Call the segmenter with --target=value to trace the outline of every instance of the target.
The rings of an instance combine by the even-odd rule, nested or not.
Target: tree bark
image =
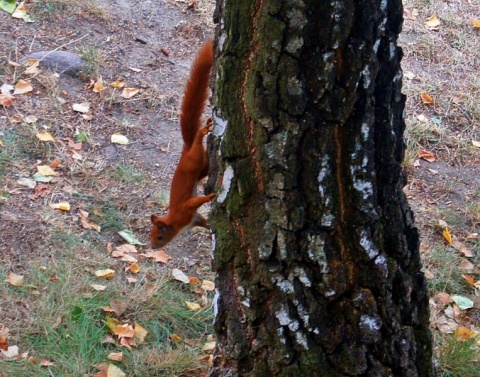
[[[419,238],[403,190],[405,179],[401,166],[404,155],[404,97],[401,93],[401,49],[396,45],[402,22],[401,0],[343,0],[333,1],[265,0],[223,1],[217,0],[217,56],[214,90],[215,135],[211,152],[212,168],[209,185],[216,186],[217,199],[210,217],[215,236],[214,263],[218,293],[216,321],[217,347],[211,376],[433,376],[431,335],[429,329],[428,294],[419,256]]]

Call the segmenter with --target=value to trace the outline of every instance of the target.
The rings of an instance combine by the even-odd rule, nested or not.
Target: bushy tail
[[[201,47],[192,65],[189,79],[186,85],[184,96],[181,107],[180,122],[181,131],[185,146],[188,150],[191,147],[197,131],[202,125],[202,116],[205,109],[209,91],[209,82],[213,61],[213,41],[209,40]]]

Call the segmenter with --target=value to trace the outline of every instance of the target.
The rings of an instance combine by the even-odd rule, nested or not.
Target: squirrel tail
[[[202,122],[202,115],[205,109],[209,91],[209,83],[213,60],[213,40],[208,40],[200,49],[192,65],[189,78],[185,88],[184,96],[181,107],[180,120],[180,127],[185,146],[188,150],[191,147],[197,131],[201,128]]]

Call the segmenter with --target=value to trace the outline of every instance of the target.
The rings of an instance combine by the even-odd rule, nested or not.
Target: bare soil
[[[17,155],[6,170],[2,190],[6,193],[0,203],[0,260],[21,270],[22,261],[45,253],[54,253],[55,250],[45,250],[45,242],[54,228],[89,238],[96,237],[100,242],[121,242],[116,229],[103,229],[97,236],[87,232],[80,226],[78,212],[81,208],[100,218],[110,215],[104,208],[110,207],[125,218],[124,225],[148,245],[150,214],[165,212],[170,180],[179,157],[182,142],[176,118],[190,64],[200,44],[211,35],[211,16],[207,14],[208,4],[199,2],[189,9],[188,3],[179,1],[110,0],[101,2],[101,8],[71,7],[68,5],[50,13],[42,13],[31,24],[12,18],[5,12],[0,13],[0,51],[6,51],[6,57],[0,57],[3,69],[12,71],[10,84],[14,84],[17,72],[8,62],[18,62],[23,57],[35,51],[58,49],[86,55],[88,51],[98,52],[100,58],[90,64],[98,64],[98,74],[90,77],[61,75],[57,77],[46,71],[31,80],[35,91],[17,96],[15,106],[0,109],[0,139],[12,133],[25,137],[30,141],[23,146],[27,151],[18,151],[30,156],[21,160]],[[182,261],[183,257],[208,259],[209,240],[205,234],[186,233],[167,247],[167,253]],[[36,171],[36,164],[50,164],[57,159],[61,163],[56,170],[60,175],[48,184],[48,195],[35,197],[35,190],[20,186],[17,182],[21,177],[31,177]],[[121,89],[114,90],[107,85],[117,80],[125,81],[126,86],[140,88],[140,93],[130,99],[120,97]],[[88,141],[77,151],[82,156],[81,160],[74,160],[68,142],[75,139],[75,134],[88,133]],[[54,135],[57,142],[47,150],[33,135],[39,131],[48,131]],[[88,120],[72,109],[72,104],[88,102],[92,105]],[[66,214],[49,208],[49,204],[67,199],[73,209]],[[129,144],[125,146],[110,143],[110,137],[116,131],[128,137]],[[101,76],[106,90],[95,94],[88,85]],[[115,172],[124,167],[135,173],[127,173],[124,181]],[[37,119],[34,123],[25,123],[25,116],[34,115]],[[142,176],[138,182],[127,174]]]

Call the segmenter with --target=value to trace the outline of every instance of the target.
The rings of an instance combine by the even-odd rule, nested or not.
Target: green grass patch
[[[461,263],[461,257],[456,251],[449,247],[433,247],[430,252],[430,256],[426,262],[427,267],[430,271],[434,271],[434,278],[429,281],[429,289],[432,294],[439,292],[446,292],[452,294],[458,294],[464,290],[464,280],[462,277],[462,272],[457,266]]]
[[[128,164],[117,164],[111,168],[108,172],[109,177],[118,181],[122,183],[129,184],[137,184],[141,183],[144,179],[144,174],[133,166]]]
[[[439,348],[437,354],[438,360],[442,370],[440,377],[476,377],[480,376],[480,366],[478,362],[478,350],[475,346],[475,338],[467,341],[460,341],[451,335],[442,337],[439,341]]]

